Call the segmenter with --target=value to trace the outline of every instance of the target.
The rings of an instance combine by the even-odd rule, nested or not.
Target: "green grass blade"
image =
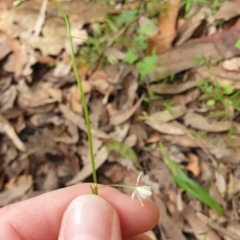
[[[206,205],[214,210],[219,214],[223,214],[223,210],[221,206],[209,195],[207,191],[203,189],[200,185],[188,177],[179,167],[169,156],[166,151],[162,143],[160,143],[160,150],[162,154],[164,160],[171,172],[174,180],[177,184],[177,185],[190,194],[190,195]]]
[[[115,151],[121,155],[123,157],[132,161],[135,166],[140,169],[141,169],[141,166],[139,165],[137,156],[135,152],[131,147],[124,143],[119,142],[115,140],[109,140],[105,145],[107,149],[109,152],[114,151]]]

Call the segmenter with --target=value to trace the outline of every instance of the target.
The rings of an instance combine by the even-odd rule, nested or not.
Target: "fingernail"
[[[115,212],[109,203],[100,197],[95,195],[83,195],[73,200],[66,211],[62,223],[61,230],[59,239],[70,240],[81,240],[79,239],[88,240],[105,240],[120,239],[118,236],[116,239],[116,235],[120,235],[120,229],[118,219]]]

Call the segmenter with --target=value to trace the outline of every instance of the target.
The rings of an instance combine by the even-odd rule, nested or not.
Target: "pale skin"
[[[131,197],[124,194],[113,188],[107,187],[100,187],[98,196],[91,194],[90,183],[85,183],[47,193],[34,198],[4,207],[0,209],[0,239],[23,240],[52,240],[56,239],[63,240],[75,240],[79,239],[90,240],[94,239],[99,240],[119,240],[123,239],[134,240],[150,240],[150,238],[143,234],[154,227],[157,223],[159,219],[159,211],[156,205],[150,200],[143,200],[144,206],[143,208],[138,199],[131,200]]]

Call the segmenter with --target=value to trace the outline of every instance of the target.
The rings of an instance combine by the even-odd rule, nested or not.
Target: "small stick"
[[[43,25],[44,25],[45,20],[45,16],[47,5],[48,0],[43,0],[42,3],[38,18],[34,28],[34,34],[35,36],[39,36],[40,32],[41,33]]]

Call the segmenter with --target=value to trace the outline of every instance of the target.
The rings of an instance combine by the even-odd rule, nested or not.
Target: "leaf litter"
[[[146,6],[134,2],[124,3],[111,2],[109,6],[102,6],[99,1],[92,2],[75,0],[61,3],[70,19],[79,72],[83,80],[82,84],[90,112],[91,125],[94,142],[94,153],[100,184],[134,184],[140,169],[144,171],[143,183],[153,188],[153,199],[161,211],[161,218],[158,225],[151,234],[157,239],[212,239],[221,240],[238,239],[239,231],[239,197],[240,159],[239,138],[240,82],[239,84],[240,23],[239,1],[226,1],[216,9],[209,3],[193,4],[188,13],[184,4],[191,1],[170,0],[158,3],[146,1]],[[85,122],[81,99],[72,71],[64,23],[53,6],[45,1],[31,0],[16,8],[11,7],[8,1],[2,1],[0,8],[0,118],[0,206],[4,206],[39,194],[86,181],[92,181]],[[164,153],[159,150],[159,141],[167,149]],[[145,67],[150,62],[149,69]],[[127,193],[126,189],[119,189]]]

